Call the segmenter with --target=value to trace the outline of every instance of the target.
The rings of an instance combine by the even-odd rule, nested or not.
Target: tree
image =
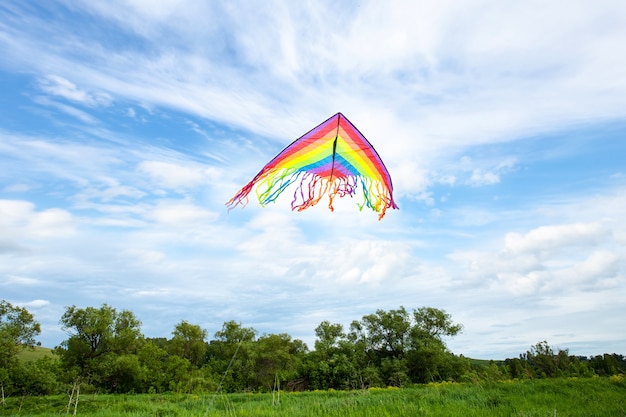
[[[602,376],[607,376],[614,375],[626,372],[626,361],[623,355],[614,354],[605,354],[590,357],[589,362],[590,367],[594,370],[597,375]]]
[[[333,351],[339,348],[339,342],[346,337],[343,331],[343,326],[340,324],[332,324],[328,321],[324,321],[314,330],[317,337],[314,345],[315,351],[328,358],[332,356]]]
[[[60,356],[64,369],[71,371],[97,385],[113,390],[118,390],[120,385],[120,379],[129,374],[129,369],[139,369],[132,360],[126,359],[120,362],[118,356],[128,354],[135,354],[140,346],[143,337],[140,331],[141,322],[136,318],[132,312],[125,310],[120,312],[104,303],[100,308],[89,307],[85,308],[67,307],[60,321],[64,330],[68,332],[69,338],[61,343],[54,351]]]
[[[147,392],[165,392],[168,388],[168,376],[166,373],[166,363],[168,356],[167,351],[156,345],[152,340],[148,340],[140,349],[137,354],[142,369],[143,377],[143,387],[142,391]]]
[[[521,360],[519,358],[505,359],[506,370],[508,371],[508,376],[513,379],[528,379],[532,377],[532,371],[529,366],[527,361]]]
[[[314,344],[315,350],[304,357],[299,365],[300,378],[292,384],[295,389],[307,388],[312,389],[339,389],[360,388],[357,368],[354,362],[354,344],[348,340],[341,324],[333,324],[324,320],[315,330],[317,338]]]
[[[35,343],[35,337],[40,334],[41,330],[39,323],[35,321],[33,315],[24,308],[13,305],[5,300],[0,300],[0,368],[9,368],[11,364],[15,363],[17,354],[22,347],[32,347]]]
[[[546,340],[534,344],[524,355],[519,355],[530,365],[536,377],[551,377],[555,376],[557,366],[557,362],[554,350],[548,343]]]
[[[306,345],[300,340],[294,340],[286,333],[274,334],[264,335],[259,338],[254,345],[253,350],[253,356],[255,363],[256,386],[259,388],[265,388],[271,391],[277,381],[282,383],[293,378],[301,357],[306,351]]]
[[[590,373],[590,369],[584,364],[576,356],[570,355],[568,349],[558,349],[556,352],[545,340],[535,344],[524,354],[520,354],[520,360],[525,362],[527,366],[531,371],[532,376],[540,378],[546,378],[568,376],[578,376]]]
[[[456,336],[462,329],[462,325],[453,323],[450,315],[443,310],[430,307],[422,307],[413,311],[414,324],[412,337],[418,337],[433,340],[442,341],[443,336]]]
[[[252,354],[255,338],[257,333],[255,329],[243,327],[241,324],[234,321],[229,321],[224,323],[221,330],[215,333],[215,339],[210,342],[207,349],[208,366],[219,376],[222,381],[221,389],[228,392],[241,391],[249,388],[254,384],[255,378],[255,363]]]
[[[408,345],[408,337],[410,333],[411,324],[409,314],[403,306],[396,310],[385,311],[380,309],[374,314],[363,316],[361,322],[353,322],[351,326],[353,334],[360,334],[360,338],[364,338],[367,342],[367,348],[371,351],[376,352],[381,359],[384,357],[402,357]]]
[[[255,329],[243,327],[242,324],[232,320],[224,323],[221,330],[216,332],[215,335],[216,340],[226,343],[233,344],[237,344],[241,342],[250,342],[254,341],[257,333]]]
[[[461,360],[448,351],[443,338],[457,335],[462,329],[462,325],[453,323],[451,316],[443,310],[430,307],[422,307],[413,311],[413,325],[411,331],[411,353],[408,361],[409,375],[412,381],[423,383],[438,380],[457,379],[465,373],[460,369],[468,365],[465,361]]]
[[[21,361],[14,367],[10,371],[12,390],[10,385],[8,391],[6,385],[4,388],[4,393],[19,393],[23,395],[47,395],[59,392],[59,384],[57,380],[57,361],[50,357],[44,357],[34,361]]]
[[[349,338],[357,348],[352,357],[358,357],[357,352],[362,351],[361,360],[353,361],[353,364],[359,364],[354,369],[369,369],[367,376],[369,380],[368,383],[381,383],[385,385],[401,386],[408,381],[405,356],[410,345],[411,317],[405,308],[401,306],[400,308],[387,311],[380,309],[374,314],[364,315],[361,321],[355,321],[351,322]],[[358,378],[363,378],[361,373]],[[377,372],[372,372],[373,368]],[[365,385],[366,381],[361,384]]]
[[[365,352],[370,361],[366,365],[361,359],[360,364],[361,369],[372,362],[379,371],[379,376],[383,383],[393,385],[401,385],[410,380],[414,382],[427,382],[432,380],[441,379],[454,373],[454,367],[450,364],[459,362],[447,351],[443,336],[455,336],[462,329],[461,325],[453,323],[449,314],[442,310],[429,307],[423,307],[416,310],[411,314],[402,306],[398,309],[386,311],[379,310],[374,314],[363,316],[362,321],[353,321],[348,339]],[[370,373],[375,381],[376,374]]]
[[[34,377],[38,368],[33,364],[24,365],[18,360],[17,355],[22,348],[35,346],[35,338],[41,331],[39,323],[35,321],[33,315],[24,308],[15,306],[4,300],[0,300],[0,385],[3,391],[8,393],[13,391],[23,393],[40,393],[34,391],[37,387]]]
[[[110,355],[109,369],[105,376],[106,386],[111,392],[121,393],[130,392],[135,392],[140,390],[142,386],[142,371],[137,354],[121,354],[119,355]]]
[[[176,325],[173,333],[173,337],[169,345],[170,353],[180,356],[189,360],[193,366],[200,367],[204,361],[207,348],[205,340],[207,336],[207,331],[198,325],[193,325],[184,320]]]

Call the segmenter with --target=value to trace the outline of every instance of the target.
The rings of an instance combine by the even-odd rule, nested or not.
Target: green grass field
[[[25,361],[35,361],[40,358],[47,356],[56,357],[53,353],[52,349],[38,346],[31,347],[23,348],[18,354],[18,358]]]
[[[373,389],[365,391],[343,391],[280,393],[280,397],[270,394],[232,394],[180,395],[174,394],[108,395],[84,394],[80,396],[76,415],[85,416],[263,416],[271,417],[288,416],[360,417],[407,416],[449,417],[454,416],[503,416],[536,417],[573,416],[588,417],[626,416],[626,381],[622,375],[609,378],[565,379],[502,382],[487,385],[450,383],[434,384],[402,389]],[[6,404],[0,408],[0,415],[58,416],[67,414],[69,396],[50,396],[42,397],[6,398]],[[74,413],[73,403],[68,414]]]

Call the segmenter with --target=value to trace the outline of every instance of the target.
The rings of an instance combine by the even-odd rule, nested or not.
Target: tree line
[[[587,357],[569,355],[567,350],[555,350],[546,342],[540,342],[518,357],[498,362],[477,361],[451,353],[443,339],[457,335],[462,329],[445,311],[425,306],[411,311],[402,307],[388,311],[380,310],[352,322],[348,328],[340,324],[324,321],[315,328],[316,339],[312,350],[303,342],[285,333],[259,335],[255,329],[234,321],[225,322],[210,341],[206,329],[183,320],[174,327],[171,338],[149,338],[141,334],[141,321],[129,310],[118,310],[106,304],[99,307],[67,307],[59,322],[69,336],[49,355],[34,361],[22,361],[17,357],[21,350],[33,348],[41,327],[26,309],[0,300],[0,384],[4,395],[43,395],[68,391],[77,384],[81,384],[81,392],[136,393],[242,391],[361,389],[372,387],[401,386],[438,381],[476,382],[532,378],[606,376],[626,372],[626,361],[623,355],[609,354]]]

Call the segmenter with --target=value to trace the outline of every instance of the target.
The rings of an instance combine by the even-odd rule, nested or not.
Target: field
[[[52,349],[47,348],[43,347],[35,346],[32,348],[25,348],[20,350],[18,354],[18,358],[25,361],[35,361],[38,359],[46,356],[55,357],[53,353],[52,354]]]
[[[411,416],[525,416],[578,416],[582,417],[599,416],[626,416],[626,382],[623,376],[609,378],[565,379],[501,382],[487,385],[446,383],[426,385],[402,389],[374,389],[363,391],[337,391],[289,393],[181,395],[173,394],[109,395],[81,394],[77,409],[77,415],[82,416],[262,416],[273,417],[286,416],[352,416],[356,417]],[[0,408],[0,415],[58,416],[67,414],[69,396],[42,397],[6,398],[6,404]],[[68,414],[74,412],[73,403]]]

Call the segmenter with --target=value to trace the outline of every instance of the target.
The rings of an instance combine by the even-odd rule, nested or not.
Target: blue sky
[[[626,353],[626,278],[626,54],[626,6],[614,1],[464,1],[254,2],[132,1],[7,1],[0,5],[0,291],[0,298],[28,308],[42,324],[41,343],[52,348],[67,337],[57,323],[67,305],[98,306],[104,303],[136,313],[146,336],[169,336],[181,319],[200,325],[213,335],[225,321],[235,320],[262,333],[287,333],[313,346],[315,327],[324,320],[345,325],[379,309],[434,307],[444,309],[465,327],[463,333],[448,342],[452,352],[478,358],[513,358],[541,340],[576,354]],[[338,111],[344,113],[376,148],[392,176],[397,209],[378,222],[376,213],[358,210],[353,201],[339,201],[333,214],[323,206],[292,214],[287,195],[264,209],[253,203],[228,213],[224,204],[287,144]]]

